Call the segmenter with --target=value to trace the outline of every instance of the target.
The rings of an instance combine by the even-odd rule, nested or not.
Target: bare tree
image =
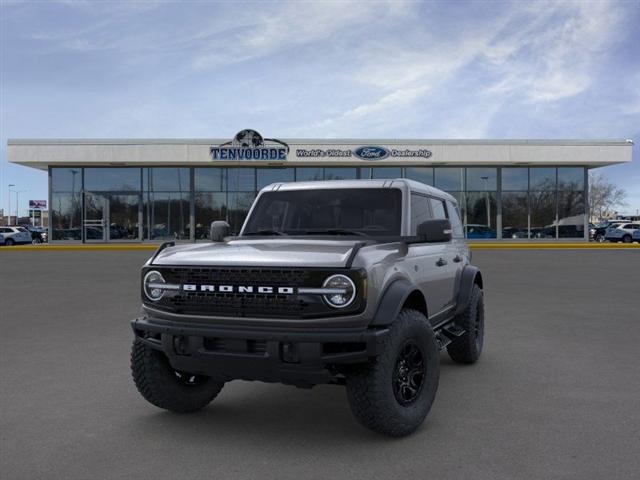
[[[589,199],[590,211],[592,219],[602,220],[609,217],[615,213],[615,208],[626,205],[625,200],[627,194],[625,190],[610,182],[604,174],[600,173],[590,173],[589,178]]]

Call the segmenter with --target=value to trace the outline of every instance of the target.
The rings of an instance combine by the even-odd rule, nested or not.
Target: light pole
[[[8,225],[11,225],[11,187],[12,187],[16,186],[13,184],[9,184],[8,187],[9,204],[8,207]]]

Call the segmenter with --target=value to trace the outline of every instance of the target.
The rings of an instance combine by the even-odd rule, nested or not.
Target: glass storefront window
[[[143,171],[143,188],[147,191],[173,191],[186,192],[190,191],[190,173],[188,168],[145,168]]]
[[[189,239],[189,206],[190,202],[188,193],[173,192],[158,192],[148,194],[145,204],[145,238],[154,239],[171,239],[180,240]]]
[[[82,168],[51,168],[51,186],[52,192],[80,192],[82,188]]]
[[[584,238],[585,205],[583,191],[563,191],[558,193],[558,238]]]
[[[402,169],[398,167],[376,167],[372,168],[361,168],[361,179],[394,179],[402,177]]]
[[[427,167],[405,167],[405,178],[417,181],[427,185],[433,185],[433,168]]]
[[[529,189],[533,191],[538,190],[538,191],[543,190],[547,191],[556,189],[556,168],[539,167],[537,168],[530,168],[530,185]]]
[[[497,168],[466,168],[466,189],[472,191],[497,191]]]
[[[357,179],[357,168],[340,167],[335,168],[324,168],[324,180],[340,180]]]
[[[294,182],[294,168],[257,168],[257,191],[272,183],[281,182]]]
[[[227,210],[228,221],[231,227],[232,234],[238,234],[246,217],[255,197],[254,192],[229,192],[227,198],[228,212]]]
[[[526,191],[523,192],[502,192],[502,238],[508,239],[523,238],[528,238],[528,195]]]
[[[460,191],[464,190],[464,168],[455,168],[443,167],[443,168],[434,168],[435,187],[447,191]]]
[[[52,193],[50,209],[51,217],[51,226],[53,233],[52,240],[81,240],[81,223],[82,219],[81,212],[81,197],[79,193],[74,194],[68,193]]]
[[[194,187],[195,191],[225,191],[225,183],[224,178],[225,168],[207,167],[209,168],[194,168],[194,181],[195,185]]]
[[[84,173],[85,191],[140,191],[141,182],[141,168],[85,168]]]
[[[256,189],[256,182],[255,176],[256,172],[254,168],[227,168],[227,191],[237,191],[254,192]]]
[[[195,197],[195,239],[205,239],[209,238],[210,225],[214,221],[226,220],[226,192],[196,192]]]
[[[524,191],[528,190],[528,168],[514,168],[506,167],[502,169],[502,191]]]
[[[555,238],[556,202],[556,195],[555,191],[532,191],[530,194],[530,238]]]
[[[467,205],[466,212],[466,223],[465,227],[467,238],[471,239],[486,238],[497,238],[496,223],[497,205],[495,192],[466,192]]]
[[[324,168],[304,168],[296,168],[296,181],[316,181],[323,180],[324,176]]]
[[[558,170],[558,190],[565,190],[582,191],[584,188],[584,168],[578,167],[560,167]]]

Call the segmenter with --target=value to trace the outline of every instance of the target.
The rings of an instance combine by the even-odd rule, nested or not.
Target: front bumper
[[[301,331],[279,328],[254,328],[185,324],[147,317],[141,317],[130,322],[136,338],[151,347],[164,353],[174,369],[210,376],[223,381],[237,379],[284,383],[302,386],[335,382],[340,376],[340,366],[366,362],[380,352],[381,341],[388,333],[388,329],[342,330],[310,329]]]

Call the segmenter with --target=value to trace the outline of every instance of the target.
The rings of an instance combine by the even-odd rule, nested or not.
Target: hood
[[[182,245],[166,248],[153,260],[153,265],[190,265],[235,266],[314,267],[324,267],[341,268],[345,266],[352,250],[357,241],[351,240],[338,240],[334,241],[305,239],[263,239],[253,239],[231,240],[226,242],[189,245]]]

